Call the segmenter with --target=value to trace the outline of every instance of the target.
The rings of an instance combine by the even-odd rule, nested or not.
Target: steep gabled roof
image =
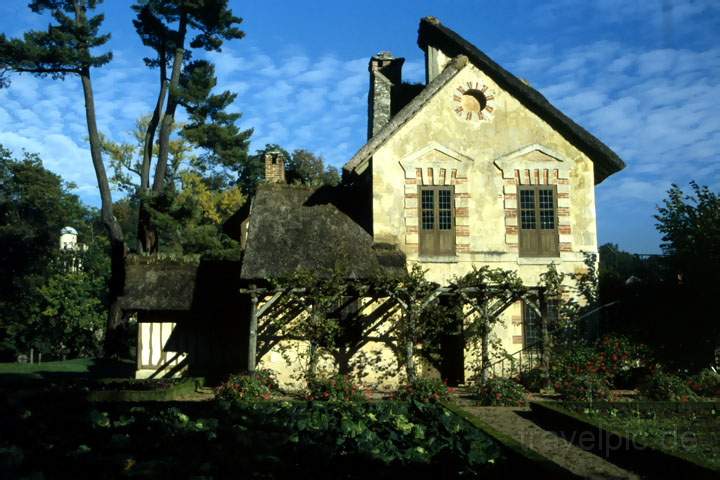
[[[480,50],[455,32],[443,25],[434,16],[421,19],[419,30],[418,45],[424,49],[429,45],[439,49],[449,56],[466,55],[469,60],[494,80],[502,88],[510,93],[527,108],[548,123],[571,143],[586,154],[595,164],[595,182],[599,183],[608,176],[624,168],[625,164],[619,156],[598,139],[555,107],[539,92],[500,66]]]
[[[418,44],[423,50],[430,46],[437,48],[449,57],[466,58],[491,78],[502,88],[512,95],[526,107],[545,121],[571,143],[586,154],[594,163],[595,183],[599,183],[608,176],[624,168],[625,164],[618,155],[598,139],[555,107],[539,92],[500,66],[480,50],[456,33],[443,25],[435,17],[426,17],[421,20],[419,29]],[[409,104],[404,108],[343,167],[349,171],[354,170],[372,155],[387,139],[419,110],[459,69],[450,71],[450,77],[446,76],[447,69],[456,68],[456,62],[451,62],[447,68],[437,77]]]
[[[322,274],[339,270],[349,277],[360,278],[370,277],[382,271],[392,274],[405,274],[405,256],[397,249],[373,244],[372,236],[331,202],[327,201],[329,196],[319,189],[285,184],[263,184],[258,187],[249,216],[248,235],[241,268],[241,277],[245,280],[257,280],[287,276],[300,268]]]

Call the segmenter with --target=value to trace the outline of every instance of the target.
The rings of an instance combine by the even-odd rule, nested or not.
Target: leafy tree
[[[89,270],[86,277],[93,282],[106,282],[108,257],[103,250],[107,245],[101,232],[96,230],[96,214],[82,205],[77,197],[69,192],[72,186],[44,168],[37,155],[27,154],[20,160],[13,159],[10,152],[0,146],[0,340],[0,355],[9,358],[32,347],[49,352],[44,346],[52,344],[43,313],[46,309],[46,296],[52,290],[48,279],[55,278],[54,285],[62,284],[58,241],[61,228],[68,225],[75,227],[83,239],[95,239],[86,253],[83,262]],[[106,308],[106,284],[88,293],[77,305],[102,301],[101,308]],[[68,315],[62,315],[62,321],[72,321]]]
[[[102,156],[102,139],[97,127],[91,70],[109,63],[112,53],[94,54],[94,50],[104,45],[110,36],[99,32],[105,16],[91,14],[103,0],[29,0],[29,7],[36,13],[48,13],[54,21],[46,31],[27,31],[21,39],[9,39],[0,34],[0,87],[9,85],[8,72],[63,79],[69,75],[80,78],[83,88],[90,151],[101,197],[101,217],[109,235],[113,272],[110,282],[110,294],[113,301],[108,317],[106,353],[112,354],[116,344],[114,332],[123,324],[118,304],[114,300],[121,294],[124,282],[124,259],[126,247],[122,228],[114,215],[110,186]],[[236,26],[242,20],[232,15],[226,0],[145,0],[134,5],[138,15],[135,25],[143,42],[157,52],[157,57],[146,59],[146,64],[160,70],[160,86],[155,109],[144,137],[143,160],[140,164],[141,196],[138,231],[139,247],[145,252],[157,251],[157,237],[142,200],[150,188],[150,164],[155,143],[155,134],[159,125],[158,154],[152,191],[161,192],[166,185],[171,133],[177,108],[187,96],[189,85],[183,85],[182,78],[193,49],[219,50],[224,39],[240,38],[244,35]],[[200,133],[193,134],[201,148],[209,147],[224,152],[212,158],[226,162],[226,153],[236,154],[239,149],[231,147],[247,139],[249,132],[239,132],[231,123],[235,117],[222,111],[235,97],[226,92],[220,96],[196,97],[184,104],[194,121],[193,128],[196,132],[207,122],[217,122],[219,127],[206,129],[205,133],[216,137],[199,142]],[[205,68],[205,84],[214,85],[211,69]],[[190,71],[185,71],[186,78],[192,76]]]
[[[123,232],[114,215],[110,187],[102,156],[102,144],[96,121],[95,102],[91,74],[92,69],[106,65],[112,58],[112,53],[92,54],[93,50],[104,45],[111,35],[98,33],[104,19],[102,14],[90,16],[101,0],[31,0],[28,5],[35,13],[49,13],[55,22],[45,31],[27,31],[21,39],[7,39],[5,35],[0,35],[0,70],[31,74],[40,77],[50,77],[54,79],[63,79],[69,75],[78,77],[82,83],[91,157],[97,180],[101,199],[101,218],[107,230],[110,240],[113,275],[110,282],[111,297],[115,298],[121,294],[124,280],[124,263],[125,248]],[[121,323],[120,310],[114,302],[114,307],[109,311],[107,332],[110,336]],[[112,349],[112,339],[108,338],[108,350]]]
[[[669,367],[697,370],[717,362],[717,348],[720,343],[720,326],[711,313],[716,309],[714,303],[720,292],[720,199],[710,189],[691,182],[691,194],[686,194],[676,184],[671,187],[656,216],[658,230],[663,236],[663,255],[644,257],[625,252],[613,245],[603,245],[600,249],[600,304],[613,306],[602,311],[604,332],[627,335],[653,348],[656,358]]]
[[[716,290],[720,276],[720,196],[704,186],[691,182],[692,195],[687,195],[675,184],[668,192],[668,198],[663,200],[664,206],[659,208],[656,217],[658,231],[663,234],[661,248],[670,260],[677,274],[681,276],[683,284],[692,285],[709,294]]]
[[[247,145],[251,130],[241,131],[234,124],[241,114],[227,112],[226,108],[235,100],[236,95],[226,91],[216,95],[210,94],[216,83],[213,64],[204,60],[190,61],[195,50],[219,51],[225,40],[240,39],[245,34],[237,27],[243,20],[234,16],[226,0],[142,0],[132,6],[137,13],[134,25],[144,44],[155,51],[156,57],[145,59],[147,67],[159,69],[159,88],[154,111],[148,122],[143,141],[143,155],[140,164],[140,193],[141,197],[138,232],[140,251],[157,252],[157,237],[150,215],[146,214],[144,200],[151,192],[155,195],[162,193],[167,186],[173,187],[173,181],[167,177],[175,115],[179,106],[185,108],[191,120],[181,131],[181,135],[206,152],[202,156],[207,170],[211,171],[218,167],[238,170],[240,164],[247,162]],[[157,157],[151,191],[150,173],[157,134]]]
[[[257,184],[263,180],[265,168],[265,155],[270,152],[280,152],[285,159],[285,173],[287,182],[312,186],[320,186],[325,185],[334,186],[339,184],[341,180],[340,174],[337,168],[333,166],[325,166],[324,159],[305,149],[297,149],[290,153],[282,147],[276,144],[266,144],[264,148],[257,150],[254,155],[251,155],[238,173],[244,192],[248,195],[252,195],[255,191]]]
[[[170,144],[171,156],[167,171],[167,185],[163,192],[151,198],[140,198],[140,170],[144,141],[144,133],[148,119],[140,118],[134,131],[135,143],[118,143],[104,139],[103,148],[109,155],[114,173],[111,180],[119,187],[131,193],[130,197],[117,203],[118,215],[127,232],[131,232],[138,228],[138,215],[143,214],[152,219],[153,232],[158,233],[163,241],[157,245],[162,252],[178,254],[215,252],[230,248],[236,244],[222,233],[222,224],[246,202],[240,188],[231,179],[235,176],[224,169],[210,169],[209,162],[198,158],[192,144],[182,136],[171,140]],[[145,203],[141,212],[139,207],[144,199]]]
[[[302,149],[298,149],[293,151],[286,164],[286,177],[289,183],[300,183],[313,186],[326,185],[336,186],[340,181],[340,176],[336,167],[332,166],[325,167],[324,160],[320,157],[307,150]]]
[[[107,274],[109,270],[109,263],[104,252],[105,246],[95,242],[87,252],[59,252],[53,260],[50,275],[39,290],[39,299],[37,307],[37,317],[30,329],[34,343],[38,349],[56,358],[77,357],[94,357],[101,353],[101,342],[104,334],[107,285]]]
[[[666,283],[676,283],[675,301],[682,306],[683,326],[677,334],[677,344],[682,345],[686,351],[685,358],[692,362],[691,367],[698,368],[717,361],[720,344],[720,325],[711,312],[716,311],[716,301],[720,293],[720,196],[707,187],[690,182],[692,193],[687,196],[676,184],[671,187],[656,216],[658,231],[663,234],[661,247],[666,256],[669,272],[674,278],[667,278]]]

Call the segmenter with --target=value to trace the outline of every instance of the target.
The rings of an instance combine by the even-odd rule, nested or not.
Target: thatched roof
[[[198,260],[160,258],[132,255],[126,260],[125,283],[123,296],[119,300],[121,308],[126,310],[147,311],[180,311],[189,310],[193,302],[198,266]]]
[[[602,142],[555,107],[539,92],[503,68],[480,50],[455,32],[443,25],[435,17],[426,17],[421,20],[419,28],[418,45],[424,49],[429,45],[439,49],[451,57],[462,55],[467,56],[471,62],[483,71],[530,110],[548,123],[571,143],[584,152],[595,163],[595,183],[599,183],[608,176],[624,168],[625,164],[620,157]]]
[[[248,280],[287,276],[300,268],[322,274],[334,271],[340,271],[349,277],[362,278],[370,277],[379,272],[396,273],[405,272],[405,256],[391,246],[374,245],[372,236],[336,206],[326,189],[320,190],[302,186],[275,184],[264,184],[259,186],[249,212],[248,235],[242,265],[241,278]]]

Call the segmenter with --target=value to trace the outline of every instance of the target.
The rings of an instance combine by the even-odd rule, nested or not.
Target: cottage
[[[384,52],[372,57],[369,64],[368,141],[344,166],[343,184],[336,188],[312,189],[284,184],[283,157],[270,153],[266,159],[266,183],[260,186],[255,197],[226,224],[226,231],[242,243],[243,253],[240,262],[206,266],[129,263],[124,309],[139,312],[138,376],[166,375],[194,366],[201,370],[212,366],[239,369],[248,340],[247,304],[254,302],[252,315],[267,314],[276,297],[249,298],[248,287],[299,268],[320,269],[341,265],[348,275],[358,278],[380,272],[397,272],[419,263],[427,272],[428,278],[442,285],[475,267],[485,265],[516,271],[527,285],[534,285],[551,262],[562,272],[575,273],[584,270],[584,252],[597,253],[597,240],[594,186],[625,166],[621,159],[605,145],[557,109],[526,82],[514,76],[435,18],[429,17],[420,21],[418,44],[425,54],[426,84],[413,85],[402,81],[403,59]],[[518,351],[537,341],[537,315],[520,301],[504,311],[506,323],[494,333],[508,352]],[[258,345],[261,364],[277,370],[290,383],[296,358],[289,351],[303,348],[302,339],[293,339],[293,347],[280,349],[279,343]],[[170,290],[163,300],[150,300],[133,293],[134,284]],[[366,345],[361,353],[378,355],[387,362],[393,354],[376,345]],[[462,363],[463,352],[448,353]]]

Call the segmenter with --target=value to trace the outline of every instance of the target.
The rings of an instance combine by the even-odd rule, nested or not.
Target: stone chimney
[[[265,153],[265,181],[272,183],[286,183],[285,174],[284,155],[279,151],[275,150]]]
[[[402,66],[405,60],[404,58],[394,58],[390,52],[380,52],[371,58],[369,63],[370,81],[370,88],[368,98],[368,139],[372,138],[376,133],[390,121],[392,114],[392,94],[394,87],[401,84],[401,77]]]

